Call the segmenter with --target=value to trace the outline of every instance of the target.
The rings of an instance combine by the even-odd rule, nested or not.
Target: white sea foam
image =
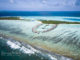
[[[7,41],[7,43],[11,48],[15,49],[19,49],[20,47],[20,46],[10,41]]]
[[[18,42],[13,42],[8,40],[7,43],[12,49],[18,49],[22,52],[28,54],[33,54],[38,53],[40,52],[29,45],[26,46],[28,47],[20,46],[22,45]]]
[[[31,50],[35,52],[40,53],[40,51],[35,49],[29,45],[28,46],[30,49]]]
[[[61,60],[73,60],[69,58],[66,58],[63,56],[62,55]]]
[[[23,45],[20,49],[20,51],[24,52],[22,53],[30,54],[34,54],[35,52],[29,49],[24,47]]]
[[[52,56],[53,55],[48,54],[48,56],[49,56],[51,60],[56,60],[58,59]]]
[[[47,55],[35,49],[29,45],[26,46],[28,47],[20,46],[22,45],[18,42],[13,42],[8,40],[7,43],[12,49],[18,49],[22,52],[26,54],[32,55],[31,54],[39,53],[44,57],[48,56]],[[56,56],[51,56],[53,55],[48,54],[49,60],[58,60]],[[71,60],[71,59],[61,56],[60,60]],[[43,54],[44,54],[44,55],[43,56]]]
[[[60,57],[61,56],[57,57],[59,56],[57,55],[58,56],[54,55],[55,56],[48,54],[48,57],[50,57],[50,60],[71,60],[73,59],[62,56]]]

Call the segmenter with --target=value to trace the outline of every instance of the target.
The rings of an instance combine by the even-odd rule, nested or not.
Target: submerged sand
[[[16,40],[31,44],[31,45],[36,47],[39,48],[45,48],[43,49],[47,50],[51,52],[54,52],[61,55],[65,56],[70,57],[76,60],[80,60],[80,43],[79,45],[80,37],[80,25],[78,24],[60,24],[54,29],[47,32],[43,33],[42,32],[38,34],[39,33],[36,33],[32,32],[32,28],[38,24],[42,23],[41,22],[35,21],[27,21],[29,22],[25,21],[7,21],[7,23],[5,19],[4,21],[0,21],[0,34],[3,34],[11,37],[15,39]]]

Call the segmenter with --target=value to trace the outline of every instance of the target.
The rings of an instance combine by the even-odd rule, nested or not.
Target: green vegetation
[[[22,20],[18,17],[0,17],[0,20]]]
[[[32,21],[29,19],[22,19],[19,17],[0,17],[0,20],[21,20],[28,21]]]
[[[50,21],[44,20],[40,22],[43,22],[41,23],[48,24],[80,24],[80,22],[73,22],[61,21],[56,21],[48,20]]]
[[[74,22],[62,21],[58,21],[54,20],[56,21],[48,20],[50,21],[44,20],[40,20],[42,23],[47,24],[80,24],[80,22]],[[20,19],[20,17],[0,17],[0,20],[24,20],[26,19]],[[25,20],[27,21],[31,21],[28,19]]]

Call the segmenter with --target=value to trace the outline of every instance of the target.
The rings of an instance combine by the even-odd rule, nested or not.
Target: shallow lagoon
[[[59,54],[62,56],[62,55],[68,57],[70,57],[76,59],[80,60],[79,59],[80,55],[79,51],[80,53],[80,47],[79,49],[80,45],[80,25],[78,24],[59,24],[56,28],[44,33],[42,33],[42,32],[38,34],[39,33],[36,33],[32,32],[32,28],[38,24],[42,23],[38,21],[26,21],[22,20],[24,21],[20,21],[16,20],[18,21],[12,20],[13,21],[8,20],[10,21],[6,20],[8,21],[4,20],[5,21],[1,20],[0,21],[0,34],[3,34],[5,37],[6,35],[10,38],[12,38],[18,41],[25,42],[33,46],[34,46],[39,49],[42,48],[46,50],[54,53]],[[58,58],[60,59],[56,58],[57,60],[62,59],[62,58],[63,57]],[[68,60],[67,59],[67,58],[65,59],[63,58],[63,60]]]

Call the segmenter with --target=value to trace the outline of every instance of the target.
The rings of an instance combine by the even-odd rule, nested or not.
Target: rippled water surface
[[[21,59],[28,60],[73,60],[70,58],[62,56],[64,55],[59,55],[54,53],[50,53],[44,50],[40,49],[40,45],[42,47],[46,46],[52,48],[53,50],[53,51],[57,52],[53,49],[55,48],[59,50],[58,51],[64,53],[62,52],[63,50],[65,54],[66,50],[67,52],[71,52],[71,56],[72,55],[75,57],[73,54],[78,54],[76,58],[76,59],[78,58],[80,53],[79,54],[80,50],[80,25],[78,24],[59,24],[56,28],[49,31],[45,33],[39,32],[41,33],[34,33],[32,30],[32,28],[36,26],[36,25],[41,23],[42,22],[34,21],[19,21],[11,20],[13,21],[0,20],[0,48],[2,60],[18,60],[16,59],[23,60]],[[34,46],[27,44],[29,43],[24,43],[21,41],[27,41],[32,44],[37,46],[39,48],[35,48]],[[42,29],[41,27],[38,29]]]

